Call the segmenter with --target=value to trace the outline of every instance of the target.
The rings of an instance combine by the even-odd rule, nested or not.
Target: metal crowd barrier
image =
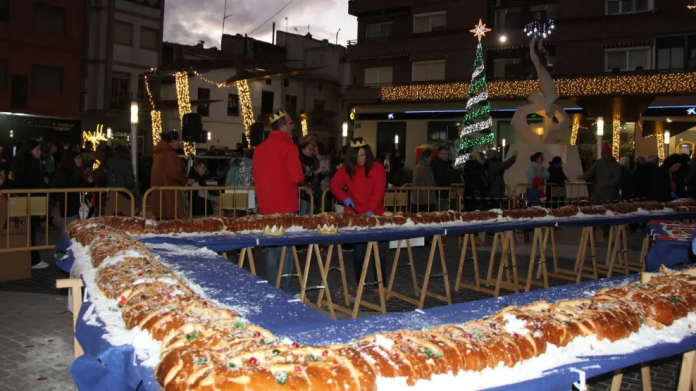
[[[256,187],[197,186],[171,186],[169,187],[153,187],[147,190],[143,196],[143,217],[159,220],[166,219],[204,217],[216,216],[221,217],[239,217],[253,213],[256,208]],[[308,187],[300,187],[298,193],[298,202],[299,210],[302,210],[302,199],[300,193],[305,190],[309,197],[309,215],[314,214],[314,196]],[[203,213],[194,213],[193,201],[195,196],[203,199]],[[211,202],[212,210],[208,207]],[[167,203],[171,205],[163,205]]]
[[[392,212],[409,212],[414,213],[452,210],[461,211],[463,196],[462,187],[393,187],[386,190],[383,201],[383,204],[386,210]],[[331,189],[326,189],[322,196],[322,206],[321,210],[324,212],[335,212],[341,210],[335,206],[340,206],[329,190]],[[450,193],[446,196],[442,196],[445,191]]]
[[[74,189],[16,189],[0,191],[0,221],[2,221],[2,234],[5,240],[0,240],[0,253],[31,250],[48,250],[53,249],[55,245],[49,236],[51,218],[60,210],[57,204],[63,196],[63,218],[58,214],[56,219],[61,220],[63,232],[67,226],[67,217],[67,207],[70,195],[81,196],[79,205],[86,204],[90,208],[89,217],[98,217],[112,215],[134,216],[135,206],[135,199],[132,193],[124,188],[76,188]],[[39,240],[35,237],[39,230],[44,230],[43,241]],[[45,219],[45,229],[40,228],[42,218]]]
[[[525,208],[530,206],[542,204],[552,208],[569,205],[581,206],[591,204],[589,191],[592,185],[586,182],[572,182],[561,186],[554,184],[546,184],[538,188],[544,193],[544,201],[539,201],[529,200],[529,190],[534,187],[530,184],[518,184],[511,193],[511,201],[513,209]]]

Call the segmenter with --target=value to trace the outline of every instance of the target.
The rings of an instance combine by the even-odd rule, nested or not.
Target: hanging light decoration
[[[180,126],[183,126],[183,118],[185,114],[191,113],[190,95],[188,79],[188,72],[178,72],[174,74],[177,93],[177,97],[180,120]],[[196,154],[196,148],[195,143],[184,142],[184,152],[187,156]]]
[[[555,27],[553,18],[545,22],[541,20],[541,14],[537,12],[535,15],[535,20],[525,26],[523,30],[526,35],[530,37],[538,38],[542,38],[544,39],[550,36]]]

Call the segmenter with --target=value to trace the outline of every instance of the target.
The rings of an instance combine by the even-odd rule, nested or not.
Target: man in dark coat
[[[638,164],[633,173],[634,189],[634,198],[645,199],[647,195],[654,176],[658,168],[658,159],[656,155],[652,155],[647,157],[647,162],[644,164]]]
[[[437,187],[451,187],[451,181],[449,173],[450,172],[451,164],[447,147],[442,146],[438,148],[438,154],[432,168],[434,180]],[[439,194],[440,198],[439,203],[439,211],[450,210],[449,199],[449,191],[440,191]]]

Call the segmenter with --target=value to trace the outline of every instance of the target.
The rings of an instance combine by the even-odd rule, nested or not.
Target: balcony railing
[[[347,44],[350,46],[358,44],[366,43],[371,42],[387,42],[392,40],[396,37],[392,35],[388,35],[390,36],[368,37],[355,39],[347,41]]]

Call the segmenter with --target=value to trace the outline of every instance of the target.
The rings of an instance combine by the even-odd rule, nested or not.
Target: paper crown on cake
[[[284,110],[280,110],[271,116],[270,121],[272,123],[280,119],[283,119],[287,114]]]
[[[364,139],[360,140],[356,139],[355,140],[351,140],[350,145],[350,147],[356,148],[363,147],[367,145],[367,143]]]

